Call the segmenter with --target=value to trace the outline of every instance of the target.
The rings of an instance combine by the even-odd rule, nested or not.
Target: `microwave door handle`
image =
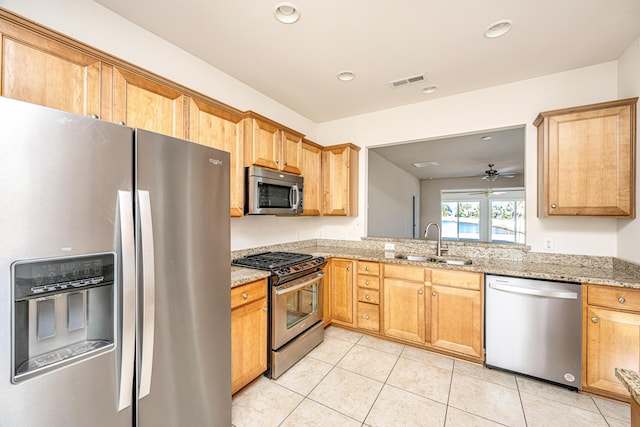
[[[299,192],[298,185],[294,184],[291,189],[291,193],[292,193],[294,197],[290,197],[290,199],[294,199],[293,200],[291,207],[293,209],[297,209],[297,208],[299,204]]]

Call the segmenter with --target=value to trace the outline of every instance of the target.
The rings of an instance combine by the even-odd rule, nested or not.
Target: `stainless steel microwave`
[[[245,198],[245,214],[256,215],[256,214],[273,215],[296,215],[303,212],[303,177],[287,173],[270,170],[256,167],[247,167],[245,170],[246,179]]]

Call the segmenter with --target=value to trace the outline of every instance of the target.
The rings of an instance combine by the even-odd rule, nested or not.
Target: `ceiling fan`
[[[516,175],[512,173],[500,173],[494,168],[494,164],[488,164],[489,168],[482,177],[481,179],[485,180],[489,182],[489,188],[482,191],[467,193],[470,195],[474,195],[483,194],[485,198],[489,198],[492,195],[501,195],[507,193],[504,191],[492,191],[492,183],[498,178],[512,178]]]
[[[512,178],[517,174],[513,173],[501,173],[494,169],[494,164],[488,164],[489,168],[489,169],[484,172],[484,177],[483,175],[481,179],[491,182],[495,181],[498,178]]]

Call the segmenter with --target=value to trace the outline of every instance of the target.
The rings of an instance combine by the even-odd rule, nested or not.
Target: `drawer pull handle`
[[[366,285],[369,285],[369,281],[367,279],[365,282]]]
[[[368,266],[364,268],[366,269],[364,270],[369,271],[369,267]]]
[[[366,299],[369,299],[369,295],[367,293],[365,296]]]
[[[596,317],[592,317],[591,320],[593,323],[598,323],[598,318]]]
[[[242,296],[245,300],[246,299],[248,298],[248,293],[244,292],[243,294],[242,292]]]
[[[620,297],[618,300],[618,302],[622,304],[623,303],[625,302],[625,298],[624,297]]]
[[[369,320],[370,316],[369,318],[369,315],[365,315],[365,319],[368,320]]]

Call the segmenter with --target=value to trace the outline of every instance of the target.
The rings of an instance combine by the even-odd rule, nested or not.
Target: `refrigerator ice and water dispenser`
[[[13,346],[12,381],[16,383],[94,354],[112,348],[114,343],[114,301],[114,270],[115,256],[111,253],[41,260],[19,261],[12,265],[13,313]]]

